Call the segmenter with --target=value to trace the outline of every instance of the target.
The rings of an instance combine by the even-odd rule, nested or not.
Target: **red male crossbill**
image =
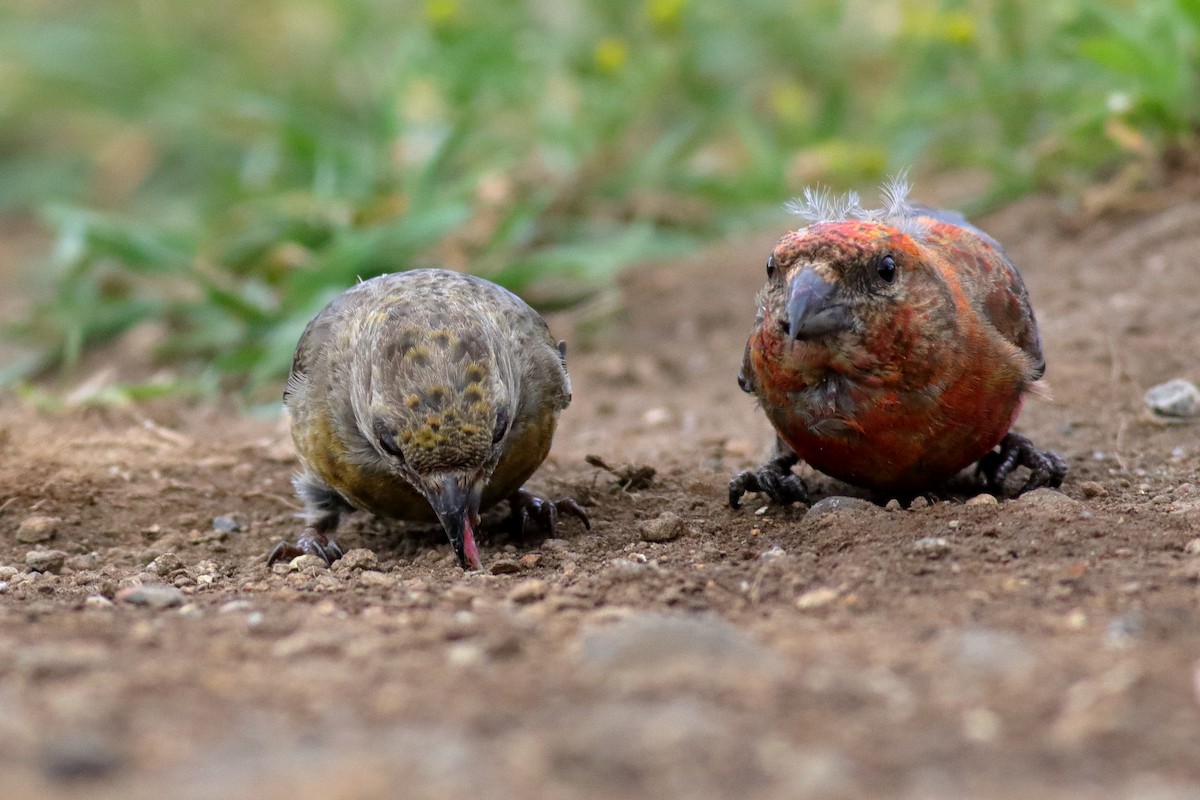
[[[1010,431],[1026,394],[1040,390],[1045,367],[1040,338],[1026,287],[1000,245],[957,213],[926,208],[907,201],[908,184],[901,178],[884,187],[884,208],[866,210],[853,193],[841,199],[809,190],[793,207],[810,224],[783,237],[767,260],[767,283],[759,298],[759,312],[745,351],[739,386],[756,395],[778,434],[776,456],[758,470],[739,473],[730,481],[730,505],[736,509],[744,492],[757,491],[782,504],[806,499],[807,487],[790,469],[800,460],[839,480],[880,493],[910,494],[933,489],[973,462],[993,492],[1002,493],[1005,479],[1020,464],[1031,471],[1021,490],[1062,484],[1067,464],[1056,454],[1037,450],[1028,439]]]

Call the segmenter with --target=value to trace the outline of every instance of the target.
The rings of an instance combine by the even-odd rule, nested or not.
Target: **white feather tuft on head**
[[[882,204],[880,208],[868,209],[863,205],[858,194],[852,191],[842,195],[835,195],[827,187],[805,188],[802,197],[791,201],[787,205],[788,210],[799,216],[808,224],[851,221],[855,220],[877,222],[890,225],[910,235],[918,235],[926,230],[919,220],[920,210],[908,201],[911,186],[905,169],[885,182],[880,189]]]

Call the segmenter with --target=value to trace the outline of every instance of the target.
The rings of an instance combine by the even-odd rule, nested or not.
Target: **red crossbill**
[[[305,528],[294,545],[282,541],[269,556],[268,563],[309,553],[331,562],[343,554],[334,537],[341,513],[354,507],[401,520],[441,521],[463,568],[482,568],[475,537],[481,511],[507,498],[520,526],[535,518],[553,533],[559,512],[576,516],[588,527],[587,514],[572,500],[546,501],[520,488],[548,455],[560,411],[569,405],[571,393],[563,343],[556,346],[544,319],[515,295],[481,278],[443,270],[413,270],[364,281],[333,300],[308,325],[298,343],[284,397],[290,416],[291,435],[303,469],[293,482],[305,508]]]
[[[1031,471],[1021,490],[1062,484],[1067,465],[1057,454],[1037,450],[1028,439],[1010,431],[1027,393],[1041,391],[1045,364],[1035,318],[1023,280],[998,243],[956,213],[910,204],[907,183],[901,179],[885,187],[883,209],[865,210],[854,194],[841,199],[810,191],[793,207],[809,224],[783,237],[767,260],[767,283],[760,295],[756,322],[747,344],[739,385],[757,398],[777,432],[776,456],[760,469],[737,474],[730,483],[729,505],[736,508],[745,491],[760,491],[781,504],[806,499],[807,487],[790,469],[800,460],[839,480],[880,493],[910,494],[933,489],[973,462],[991,490],[1000,494],[1011,471],[1022,464]]]

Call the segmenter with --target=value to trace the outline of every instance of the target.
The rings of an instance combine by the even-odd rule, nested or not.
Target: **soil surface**
[[[551,318],[552,329],[570,340],[575,402],[563,415],[552,455],[530,486],[585,502],[594,526],[564,519],[555,538],[508,533],[501,518],[485,519],[483,573],[463,574],[441,532],[353,515],[342,525],[347,557],[331,570],[302,562],[265,567],[269,547],[299,532],[289,480],[296,466],[284,423],[176,403],[41,414],[11,399],[0,410],[0,789],[5,798],[633,798],[1200,798],[1200,424],[1163,424],[1145,412],[1144,391],[1173,377],[1200,380],[1200,192],[1176,189],[1085,221],[1049,201],[1031,198],[981,221],[1022,267],[1042,327],[1054,400],[1028,402],[1016,428],[1070,462],[1064,486],[990,504],[968,480],[902,509],[889,509],[851,488],[801,467],[813,493],[818,509],[765,507],[756,495],[738,513],[726,507],[727,479],[769,455],[770,426],[734,381],[774,232],[725,246],[663,269],[633,271],[623,283],[620,319],[598,324],[595,309]],[[597,455],[621,476],[587,463]]]

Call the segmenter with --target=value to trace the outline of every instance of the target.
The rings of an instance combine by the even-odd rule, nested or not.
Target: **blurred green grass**
[[[1152,158],[1193,140],[1198,125],[1200,0],[1134,2],[938,0],[778,2],[774,0],[644,0],[622,4],[591,0],[263,0],[251,5],[223,0],[187,4],[124,0],[11,0],[0,8],[0,213],[36,208],[57,242],[39,270],[42,301],[8,331],[30,345],[32,356],[0,370],[6,382],[75,365],[87,348],[150,325],[154,356],[205,389],[275,386],[308,317],[357,278],[411,267],[444,265],[476,272],[551,305],[577,302],[600,290],[628,265],[682,255],[698,243],[765,220],[808,182],[859,185],[904,167],[985,169],[993,198],[1085,181],[1128,160]]]

